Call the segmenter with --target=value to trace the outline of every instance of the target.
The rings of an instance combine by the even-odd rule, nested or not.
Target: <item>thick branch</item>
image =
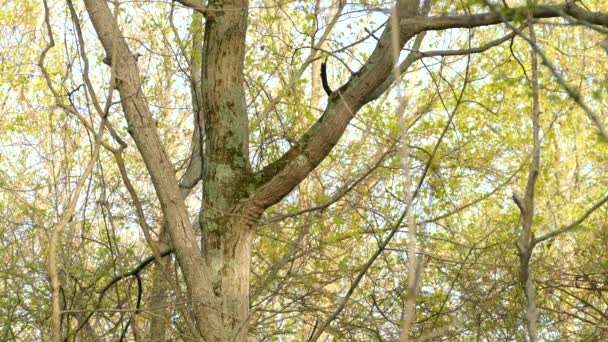
[[[419,32],[431,30],[441,30],[457,28],[469,28],[499,24],[505,21],[511,21],[517,16],[528,13],[528,9],[521,7],[509,9],[503,13],[488,13],[468,15],[463,15],[423,18],[422,17],[401,19],[402,26],[414,27],[415,31]],[[568,15],[573,17],[579,20],[583,23],[593,24],[608,27],[608,13],[596,12],[587,11],[576,5],[572,4],[565,4],[563,5],[542,5],[532,9],[530,15],[534,18],[553,18]]]
[[[338,141],[353,117],[361,107],[381,94],[377,89],[388,88],[386,81],[391,77],[392,60],[390,56],[391,30],[388,26],[383,33],[370,57],[362,68],[350,78],[346,84],[332,93],[324,113],[291,150],[257,174],[253,186],[254,191],[251,197],[256,205],[267,207],[276,203],[285,196],[325,158]],[[429,30],[440,30],[454,28],[467,28],[498,24],[522,14],[529,13],[527,8],[514,8],[503,14],[489,13],[443,17],[401,16],[398,44],[401,48],[413,35]],[[590,12],[573,5],[558,5],[554,6],[539,6],[531,10],[530,15],[535,18],[549,18],[568,15],[593,24],[608,26],[608,14]],[[408,60],[406,65],[411,64]]]
[[[107,54],[112,56],[116,63],[112,63],[116,77],[122,105],[128,124],[130,132],[141,154],[151,178],[161,205],[164,216],[168,223],[169,232],[193,302],[194,312],[199,327],[208,326],[205,304],[211,292],[204,264],[190,220],[188,212],[181,195],[173,167],[166,153],[158,135],[153,118],[141,88],[141,81],[135,57],[129,50],[125,40],[120,33],[116,22],[107,4],[102,0],[85,0],[85,4],[96,32]]]
[[[393,60],[390,53],[391,45],[391,28],[387,27],[381,36],[373,52],[365,64],[357,73],[353,74],[346,84],[331,94],[325,112],[319,119],[304,135],[293,148],[282,157],[257,174],[254,186],[255,190],[251,197],[255,204],[264,208],[275,204],[285,196],[317,166],[326,157],[345,131],[350,121],[361,107],[371,100],[369,96],[390,74],[393,69]],[[400,33],[398,43],[401,48],[413,36],[413,32]]]
[[[191,0],[175,0],[179,3],[188,8],[190,8],[195,11],[199,13],[204,14],[206,13],[207,9],[205,6],[203,1]]]
[[[295,217],[306,213],[323,210],[335,203],[346,195],[358,185],[359,183],[365,179],[383,163],[386,156],[395,151],[394,146],[391,146],[391,148],[382,153],[374,162],[374,163],[363,168],[355,178],[356,179],[343,188],[336,191],[332,197],[324,203],[295,212],[292,213],[280,214],[270,218],[265,222],[266,224],[280,221],[289,218]]]

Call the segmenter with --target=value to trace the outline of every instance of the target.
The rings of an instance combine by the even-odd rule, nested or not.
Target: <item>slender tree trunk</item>
[[[179,264],[183,274],[192,305],[192,310],[198,329],[206,340],[213,341],[221,340],[217,334],[221,329],[213,313],[217,308],[208,300],[212,295],[208,274],[194,230],[190,221],[190,216],[183,199],[173,166],[164,148],[157,131],[153,117],[141,87],[142,81],[140,77],[136,59],[129,49],[126,41],[120,33],[116,22],[107,4],[101,0],[84,0],[93,25],[107,54],[112,56],[112,67],[122,101],[121,104],[127,120],[130,133],[142,156],[158,197]]]
[[[190,28],[192,35],[192,41],[190,57],[190,76],[191,98],[193,113],[193,122],[192,153],[188,167],[180,180],[180,189],[182,197],[185,201],[200,179],[202,171],[203,141],[204,134],[203,103],[201,90],[202,64],[203,28],[202,24],[203,18],[201,14],[193,11]],[[153,341],[166,341],[167,324],[170,324],[170,311],[168,299],[171,289],[166,279],[169,275],[165,273],[170,267],[171,256],[163,257],[163,265],[154,267],[152,294],[150,302],[150,306],[157,309],[153,310],[149,328],[149,338]],[[170,237],[167,230],[166,223],[164,223],[160,235],[159,250],[164,250],[170,247]]]
[[[162,258],[162,265],[155,265],[153,271],[153,282],[150,296],[149,305],[152,309],[150,312],[151,318],[148,333],[148,337],[151,342],[161,342],[167,340],[166,335],[167,327],[170,323],[170,319],[169,296],[170,292],[169,281],[165,278],[168,276],[164,271],[169,269],[171,262],[171,256],[169,255]],[[169,238],[165,229],[161,233],[161,240],[159,244],[159,250],[164,250],[168,248],[167,242]]]
[[[532,76],[531,83],[533,103],[532,102],[533,112],[532,122],[533,130],[533,143],[532,160],[529,171],[528,176],[525,196],[522,198],[514,194],[514,199],[520,210],[522,219],[522,230],[517,244],[518,254],[520,261],[520,278],[521,286],[524,291],[526,302],[525,316],[528,335],[531,342],[538,342],[538,330],[536,322],[538,318],[538,312],[536,304],[536,297],[533,279],[533,275],[530,269],[530,260],[536,243],[533,234],[533,225],[535,206],[534,198],[535,192],[535,188],[540,168],[540,111],[537,56],[533,46],[531,55],[532,71]],[[534,26],[530,24],[530,36],[532,43],[536,42]]]

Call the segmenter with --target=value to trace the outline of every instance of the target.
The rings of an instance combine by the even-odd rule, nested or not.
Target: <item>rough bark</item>
[[[181,194],[173,167],[164,149],[156,130],[154,121],[141,88],[141,82],[135,56],[131,52],[120,32],[108,5],[102,0],[85,0],[85,4],[95,30],[106,52],[115,62],[112,66],[120,96],[123,110],[129,126],[129,131],[143,159],[160,202],[179,264],[182,270],[191,300],[195,319],[199,330],[205,339],[212,341],[220,340],[221,325],[211,313],[216,311],[209,299],[211,292],[206,268]]]
[[[375,99],[370,97],[376,87],[380,86],[393,70],[393,60],[390,53],[391,45],[391,27],[387,26],[380,38],[374,50],[365,64],[359,71],[352,75],[348,82],[329,97],[327,106],[323,114],[316,123],[312,125],[294,147],[278,160],[269,165],[255,176],[255,191],[252,196],[254,203],[261,207],[266,208],[276,203],[284,197],[324,159],[339,140],[353,117],[362,106]],[[402,27],[397,43],[401,47],[416,33],[412,30]],[[404,1],[405,6],[410,4]]]
[[[203,201],[200,216],[202,235],[202,252],[209,276],[212,289],[211,298],[219,310],[212,313],[214,317],[223,327],[221,340],[246,341],[249,306],[249,281],[250,249],[253,233],[254,222],[262,212],[244,200],[247,196],[247,180],[251,173],[248,152],[248,122],[245,99],[243,72],[248,5],[246,0],[209,2],[204,37],[202,89],[205,123],[205,165],[203,179]]]
[[[475,27],[493,25],[512,20],[518,16],[528,14],[528,8],[517,7],[503,13],[485,13],[469,15],[458,15],[423,18],[407,18],[401,19],[401,25],[410,27],[412,29],[419,32],[433,30],[441,30],[457,28],[471,28]],[[542,18],[553,18],[563,16],[570,16],[584,22],[581,23],[604,26],[608,26],[608,13],[595,12],[587,11],[573,3],[559,5],[540,5],[530,10],[530,16],[537,19]]]

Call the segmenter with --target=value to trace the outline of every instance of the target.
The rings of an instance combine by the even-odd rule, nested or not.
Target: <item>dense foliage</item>
[[[608,189],[608,146],[586,108],[599,117],[608,112],[608,58],[601,46],[607,28],[566,17],[537,19],[480,1],[422,3],[420,12],[432,17],[499,11],[514,18],[509,24],[431,31],[409,40],[399,60],[410,67],[378,99],[361,108],[329,155],[290,194],[259,217],[251,250],[249,339],[264,341],[305,341],[327,323],[320,340],[349,341],[386,341],[399,339],[408,300],[408,281],[417,274],[412,338],[458,341],[521,341],[527,339],[526,300],[517,243],[522,232],[522,212],[512,197],[526,194],[535,147],[533,135],[535,81],[540,108],[538,117],[540,161],[535,191],[531,242],[539,238],[528,263],[534,286],[539,339],[550,341],[599,341],[608,339],[608,213],[602,205]],[[149,242],[162,240],[163,211],[141,154],[134,145],[118,94],[108,87],[116,81],[82,2],[4,0],[0,12],[0,255],[0,340],[49,340],[52,302],[48,260],[52,232],[57,232],[57,260],[63,335],[70,340],[150,340],[158,323],[166,340],[189,340],[193,335],[188,291],[181,269],[169,250],[162,267]],[[305,132],[322,114],[329,98],[321,87],[320,64],[327,60],[328,82],[335,91],[365,64],[388,20],[392,3],[377,1],[348,2],[259,0],[250,2],[243,74],[249,123],[249,160],[256,173],[294,147]],[[109,1],[130,50],[137,52],[142,84],[160,139],[180,179],[189,164],[194,147],[192,70],[202,58],[196,44],[202,38],[204,17],[176,1]],[[186,201],[193,222],[199,221],[204,181],[193,189]],[[412,194],[412,221],[416,228],[416,255],[408,255],[408,194]],[[589,11],[608,13],[608,5],[602,0],[585,0],[578,4]],[[505,1],[512,7],[534,8],[534,2]],[[96,106],[108,115],[104,124]],[[407,264],[415,258],[415,271]]]

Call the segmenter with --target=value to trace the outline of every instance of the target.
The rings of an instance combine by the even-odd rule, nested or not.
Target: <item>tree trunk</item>
[[[149,302],[149,306],[152,308],[150,312],[151,316],[149,325],[148,336],[149,340],[153,342],[161,342],[167,340],[166,335],[167,327],[170,323],[170,313],[169,302],[170,288],[168,276],[164,271],[169,269],[171,264],[171,256],[169,255],[162,258],[162,265],[155,265],[153,271],[153,282]],[[165,250],[170,246],[166,243],[169,238],[165,228],[161,232],[161,239],[159,245],[159,250]]]
[[[248,1],[237,0],[220,3],[210,2],[205,24],[203,52],[204,59],[202,77],[203,111],[205,119],[205,167],[203,173],[203,200],[200,215],[202,234],[202,252],[208,271],[213,297],[211,301],[217,309],[209,314],[223,327],[223,331],[216,334],[223,341],[246,341],[249,310],[249,280],[250,248],[255,223],[262,211],[244,200],[248,197],[248,182],[252,174],[248,154],[248,120],[246,108],[243,73]]]
[[[214,295],[214,302],[218,303],[217,307],[222,309],[216,312],[216,319],[221,320],[223,327],[223,341],[246,341],[249,310],[250,260],[250,250],[253,234],[252,225],[240,224],[230,225],[221,232],[207,232],[206,243],[204,251],[207,264],[210,269]]]

